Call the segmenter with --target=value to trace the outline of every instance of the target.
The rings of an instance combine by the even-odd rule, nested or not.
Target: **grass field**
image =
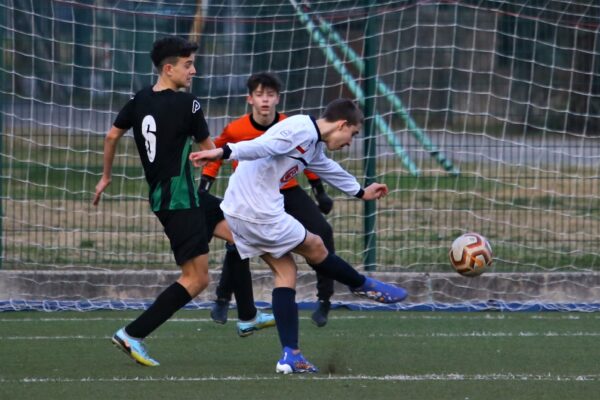
[[[274,370],[279,354],[279,345],[275,329],[266,330],[244,339],[237,337],[233,320],[224,326],[214,324],[204,311],[182,311],[148,338],[150,353],[161,362],[161,367],[151,368],[138,366],[109,343],[110,335],[137,315],[137,311],[55,312],[8,312],[0,314],[0,399],[113,399],[128,398],[151,399],[388,399],[593,399],[600,393],[600,348],[597,344],[600,333],[600,315],[596,313],[551,313],[359,312],[334,309],[327,327],[318,328],[309,323],[309,312],[301,312],[301,346],[306,357],[321,369],[319,374],[286,376],[276,375]]]

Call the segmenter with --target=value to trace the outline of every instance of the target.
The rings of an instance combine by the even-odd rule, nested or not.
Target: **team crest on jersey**
[[[280,180],[281,183],[285,183],[292,179],[296,176],[299,171],[299,167],[296,165],[291,168],[284,174]]]
[[[196,113],[201,107],[199,101],[197,100],[193,100],[192,109],[192,113]]]

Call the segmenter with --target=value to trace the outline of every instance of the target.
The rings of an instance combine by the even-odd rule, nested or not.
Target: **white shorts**
[[[307,232],[303,225],[289,214],[284,213],[277,223],[263,224],[259,224],[247,221],[225,214],[225,218],[232,232],[235,244],[242,259],[258,256],[268,253],[276,258],[280,258],[302,243],[306,239]]]

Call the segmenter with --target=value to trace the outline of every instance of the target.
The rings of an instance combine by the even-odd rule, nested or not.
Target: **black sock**
[[[324,276],[335,280],[352,288],[355,288],[363,285],[365,281],[365,276],[356,271],[352,266],[335,254],[330,252],[322,262],[311,266],[316,272]]]
[[[152,332],[166,321],[177,311],[187,304],[192,298],[186,289],[177,282],[175,282],[168,287],[159,295],[151,306],[125,328],[126,333],[132,337],[142,339],[148,336]]]
[[[292,349],[298,349],[299,324],[298,315],[298,308],[295,300],[296,290],[285,287],[279,287],[272,290],[272,308],[280,340],[282,347],[288,347]]]
[[[227,296],[231,299],[231,290],[234,293],[237,307],[238,319],[244,321],[248,321],[254,319],[258,313],[254,303],[253,290],[249,263],[249,259],[242,260],[235,245],[226,244],[227,250],[223,266],[223,271],[229,271],[227,275],[229,280],[228,285],[231,288]]]
[[[324,276],[317,272],[317,297],[319,301],[329,302],[330,299],[334,293],[334,280],[328,277]],[[314,268],[313,266],[310,267]]]
[[[227,302],[231,300],[233,289],[233,282],[234,272],[233,268],[235,263],[235,254],[239,260],[239,255],[234,245],[226,244],[226,253],[224,259],[221,273],[218,285],[217,284],[216,292],[217,300],[224,302]],[[234,253],[232,254],[231,247]]]

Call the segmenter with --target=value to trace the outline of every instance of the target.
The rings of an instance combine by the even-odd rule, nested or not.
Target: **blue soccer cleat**
[[[142,340],[130,337],[125,331],[123,327],[113,335],[112,340],[113,344],[127,354],[135,361],[140,364],[146,366],[156,366],[160,365],[159,362],[153,359],[149,356]]]
[[[306,360],[301,353],[293,354],[293,350],[288,347],[284,347],[283,352],[282,358],[278,362],[276,366],[276,372],[285,374],[296,373],[314,373],[318,372],[318,368]]]
[[[275,326],[275,320],[273,314],[264,313],[257,310],[257,313],[254,319],[250,321],[237,321],[237,332],[240,337],[246,337],[252,334],[256,331],[266,328]]]
[[[350,288],[350,290],[353,294],[373,300],[378,302],[387,304],[400,302],[407,297],[407,293],[405,289],[367,277],[365,282],[362,286],[355,288]]]

